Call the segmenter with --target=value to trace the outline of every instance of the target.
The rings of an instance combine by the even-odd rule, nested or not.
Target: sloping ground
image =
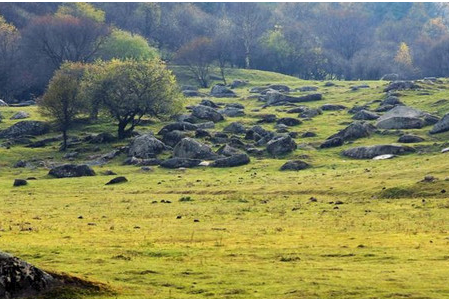
[[[389,82],[333,82],[337,85],[325,87],[325,82],[300,80],[276,74],[257,71],[237,70],[230,72],[229,80],[250,80],[249,85],[234,89],[238,98],[209,98],[218,103],[240,103],[244,105],[245,116],[227,118],[208,131],[219,132],[231,122],[238,121],[248,127],[255,125],[262,113],[299,119],[303,122],[287,130],[299,133],[295,139],[298,149],[275,160],[266,154],[251,157],[250,164],[233,168],[199,168],[170,170],[152,166],[146,171],[137,166],[123,166],[124,153],[103,166],[93,166],[97,176],[53,180],[47,174],[52,163],[66,161],[58,151],[59,141],[54,141],[42,148],[29,148],[17,143],[0,149],[0,248],[23,258],[47,272],[69,273],[87,280],[105,283],[117,293],[116,298],[419,298],[447,298],[449,294],[447,283],[449,200],[445,191],[449,191],[449,162],[440,149],[448,147],[449,132],[428,135],[431,126],[400,131],[424,138],[424,142],[406,145],[415,148],[415,152],[388,160],[352,159],[341,155],[342,151],[353,147],[396,143],[399,137],[397,130],[378,131],[369,136],[347,141],[340,147],[319,148],[323,142],[353,121],[349,108],[385,98],[384,88]],[[289,113],[290,106],[269,106],[263,109],[264,102],[248,98],[250,88],[270,84],[287,84],[292,88],[316,85],[324,100],[302,104],[315,109],[326,103],[344,105],[349,109],[338,111],[326,111],[308,120]],[[443,78],[441,83],[421,84],[422,89],[399,91],[399,99],[405,104],[440,117],[449,111],[448,80]],[[79,151],[74,163],[89,161],[91,156],[110,152],[111,148],[129,144],[125,141],[100,144],[75,144],[71,151]],[[114,125],[104,117],[98,123],[82,124],[70,134],[82,137],[92,133],[114,132]],[[24,110],[35,120],[41,120],[34,107],[0,107],[4,120],[0,125],[1,130],[17,122],[8,118],[17,111]],[[312,167],[299,171],[278,171],[286,160],[305,160]],[[119,185],[104,185],[113,177],[102,174],[109,169],[129,180]],[[137,129],[141,132],[158,132],[166,123],[150,123]],[[109,294],[80,293],[78,297],[72,292],[67,298],[111,298]],[[30,178],[27,186],[12,187],[14,178]],[[186,106],[199,104],[201,97],[186,99]],[[24,168],[12,168],[19,159],[30,163]],[[275,131],[275,122],[260,125],[269,131]],[[31,140],[39,140],[59,135],[53,132]],[[315,137],[301,137],[304,132],[315,132]],[[290,92],[295,97],[313,92]],[[374,110],[380,106],[375,101],[367,109]],[[216,150],[221,146],[202,140]],[[369,88],[350,89],[367,83]],[[421,181],[431,174],[434,180]],[[163,153],[159,158],[167,158],[170,153]]]

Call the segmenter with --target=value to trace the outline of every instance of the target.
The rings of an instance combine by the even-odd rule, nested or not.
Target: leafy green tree
[[[114,58],[121,59],[130,59],[145,60],[158,58],[158,53],[156,49],[150,46],[146,40],[142,36],[118,29],[114,29],[111,34],[105,40],[101,45],[98,52],[98,56],[105,60],[109,60]]]
[[[173,115],[181,109],[181,96],[174,77],[161,61],[157,59],[144,61],[128,60],[123,61],[114,59],[108,62],[97,62],[87,73],[82,83],[83,97],[91,101],[99,101],[102,107],[107,110],[112,117],[118,122],[118,138],[122,139],[130,136],[134,129],[144,115],[152,117],[164,117]]]
[[[80,83],[86,68],[85,64],[79,63],[64,63],[61,67],[55,74],[51,80],[45,93],[42,98],[38,100],[38,108],[41,115],[49,118],[55,121],[63,136],[63,144],[61,150],[65,151],[67,148],[67,133],[77,116],[83,112],[87,107],[86,103],[80,95]]]
[[[102,10],[95,8],[92,4],[81,2],[74,2],[72,3],[66,3],[60,6],[59,7],[56,13],[56,16],[63,16],[68,15],[79,18],[84,19],[90,19],[96,22],[101,23],[105,22],[105,14]]]

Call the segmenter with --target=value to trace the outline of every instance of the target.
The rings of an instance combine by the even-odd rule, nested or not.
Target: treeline
[[[280,72],[306,79],[380,79],[384,74],[395,73],[401,78],[413,78],[425,76],[449,76],[449,8],[447,3],[96,3],[92,4],[80,3],[0,3],[0,69],[0,97],[8,99],[19,98],[24,99],[41,95],[53,73],[64,61],[89,62],[99,59],[126,58],[148,59],[159,56],[168,63],[188,65],[200,85],[207,86],[210,66],[216,66],[223,70],[228,67],[250,68]]]

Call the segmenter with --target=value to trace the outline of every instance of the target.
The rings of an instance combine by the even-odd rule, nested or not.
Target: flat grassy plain
[[[24,259],[49,272],[63,273],[106,285],[104,292],[66,290],[48,295],[44,298],[280,298],[449,298],[449,197],[441,190],[449,190],[449,159],[439,151],[448,145],[449,133],[428,135],[430,127],[406,131],[424,137],[426,141],[415,145],[417,152],[390,160],[351,160],[340,155],[344,149],[360,145],[396,143],[396,134],[375,134],[338,148],[318,149],[319,144],[351,122],[351,115],[344,111],[326,112],[291,129],[298,132],[315,131],[318,137],[296,139],[299,148],[290,155],[277,159],[251,157],[251,163],[241,167],[221,169],[204,168],[170,170],[154,167],[148,173],[135,166],[122,166],[123,155],[100,167],[94,167],[98,176],[66,179],[49,178],[47,168],[11,168],[15,161],[36,159],[45,163],[63,161],[58,142],[37,150],[17,145],[0,149],[0,249]],[[239,121],[249,126],[254,125],[258,114],[272,113],[287,117],[283,107],[271,107],[255,112],[250,111],[263,105],[256,100],[247,98],[249,88],[270,83],[286,84],[292,87],[317,86],[324,97],[322,101],[305,104],[316,108],[326,103],[341,104],[350,107],[385,98],[383,81],[337,82],[335,87],[324,87],[323,81],[306,81],[273,73],[254,71],[230,70],[228,79],[248,79],[250,85],[235,89],[239,99],[212,99],[224,103],[240,102],[246,106],[246,117],[228,118],[213,130],[220,131],[228,122]],[[401,100],[408,105],[442,116],[449,111],[449,101],[436,101],[449,98],[449,82],[444,78],[442,84],[424,85],[426,95],[418,95],[424,91],[401,91]],[[81,125],[70,132],[71,136],[116,130],[111,122],[103,117],[100,122]],[[24,110],[31,114],[31,119],[40,119],[35,107],[18,108],[0,107],[5,120],[0,125],[0,130],[14,123],[9,118],[15,111]],[[298,172],[282,172],[278,169],[286,160],[301,158],[314,166]],[[107,168],[127,177],[128,183],[109,186],[103,185],[112,178],[101,174]],[[36,177],[23,187],[12,187],[14,178]],[[96,153],[86,145],[82,145],[86,150],[77,158],[79,163]],[[163,124],[156,123],[139,127],[137,131],[157,131]],[[126,142],[100,146],[100,153],[106,153],[114,146],[123,146]],[[351,86],[367,83],[371,88],[350,91]],[[437,178],[436,182],[420,182],[428,174]],[[198,103],[201,98],[187,98],[186,105]],[[275,127],[267,123],[266,128],[271,130]]]

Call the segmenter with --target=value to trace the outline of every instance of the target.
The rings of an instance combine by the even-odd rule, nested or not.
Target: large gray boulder
[[[171,123],[163,127],[158,133],[158,135],[163,135],[171,131],[194,131],[198,128],[197,125],[189,123],[190,122],[174,122],[176,123]]]
[[[413,148],[405,146],[395,145],[376,145],[372,146],[364,146],[352,148],[343,151],[343,155],[351,158],[360,159],[371,159],[377,156],[386,155],[394,155],[410,153],[415,151]]]
[[[364,109],[354,114],[352,118],[356,120],[374,120],[379,118],[379,115],[373,112]]]
[[[245,134],[247,130],[246,129],[244,125],[238,122],[233,122],[231,123],[223,129],[223,132],[235,134]]]
[[[228,157],[244,153],[242,151],[233,147],[228,144],[225,144],[218,149],[216,153],[223,156]]]
[[[413,81],[395,81],[391,83],[384,89],[385,92],[401,90],[417,89],[420,88],[419,85],[415,84]]]
[[[162,139],[163,143],[171,147],[173,147],[184,138],[189,137],[189,133],[184,131],[173,130],[165,134],[164,134]]]
[[[0,138],[16,138],[28,135],[36,136],[46,134],[49,130],[49,126],[45,122],[37,121],[21,121],[0,132]]]
[[[3,252],[0,252],[0,298],[10,299],[11,298],[34,298],[41,293],[53,287],[58,283],[56,279],[49,274],[18,258]]]
[[[230,117],[235,117],[244,116],[245,114],[244,110],[239,108],[233,107],[226,107],[223,109],[221,109],[217,111],[223,115]]]
[[[267,152],[272,156],[278,156],[286,154],[291,152],[295,150],[297,146],[294,140],[289,136],[277,136],[279,137],[275,137],[267,143]]]
[[[180,158],[171,158],[166,160],[165,160],[160,163],[160,167],[172,169],[181,168],[191,168],[199,165],[202,161],[198,159]]]
[[[375,126],[380,129],[414,129],[421,128],[426,124],[422,118],[425,114],[423,112],[413,108],[405,106],[397,106],[387,112],[379,118]]]
[[[290,90],[290,89],[287,85],[279,84],[272,84],[267,87],[267,88],[275,90],[282,92],[289,92]]]
[[[234,155],[227,157],[218,159],[214,161],[209,165],[212,167],[220,167],[218,168],[227,167],[234,167],[244,165],[250,163],[250,159],[248,155],[244,153],[240,154]]]
[[[157,155],[161,153],[166,149],[166,145],[162,142],[150,134],[146,134],[137,137],[132,140],[129,147],[128,155],[144,159],[149,158],[153,158]]]
[[[400,137],[398,140],[399,143],[416,143],[423,142],[424,140],[423,138],[415,135],[406,134],[401,136]]]
[[[214,86],[213,86],[211,90],[211,96],[216,97],[220,97],[218,98],[225,97],[237,97],[237,96],[233,91],[222,84],[218,84]]]
[[[58,178],[83,177],[81,176],[94,176],[95,174],[94,170],[90,167],[86,165],[64,164],[66,165],[57,166],[53,168],[49,171],[49,175]]]
[[[248,81],[246,81],[237,79],[235,80],[230,84],[230,88],[232,89],[244,86],[248,84]]]
[[[306,95],[298,97],[286,95],[281,93],[281,92],[274,90],[270,90],[266,92],[265,97],[264,97],[267,104],[268,105],[279,105],[286,102],[291,103],[309,102],[313,101],[317,101],[322,99],[322,94],[317,93],[313,94]]]
[[[29,113],[28,113],[24,111],[20,111],[16,113],[10,118],[11,120],[24,119],[28,118],[30,116]]]
[[[280,170],[283,171],[297,171],[305,169],[310,167],[311,166],[307,163],[303,161],[299,160],[292,160],[287,162],[281,166]]]
[[[214,109],[213,108],[201,105],[198,105],[193,108],[192,112],[192,116],[196,117],[196,118],[217,122],[224,120],[224,116]]]
[[[179,158],[198,159],[213,160],[218,158],[219,156],[213,152],[210,147],[194,139],[190,138],[184,138],[176,145],[173,151],[173,156]]]
[[[338,137],[345,141],[353,140],[366,137],[369,137],[376,129],[374,126],[368,123],[359,121],[358,121],[351,123],[349,126],[335,134],[327,138],[328,140],[333,139]]]
[[[447,113],[447,114],[443,116],[444,117],[440,119],[429,132],[431,134],[435,134],[444,132],[449,131],[449,113]]]
[[[342,110],[347,109],[347,107],[343,105],[335,104],[325,104],[321,106],[321,110],[326,111],[338,111]]]

